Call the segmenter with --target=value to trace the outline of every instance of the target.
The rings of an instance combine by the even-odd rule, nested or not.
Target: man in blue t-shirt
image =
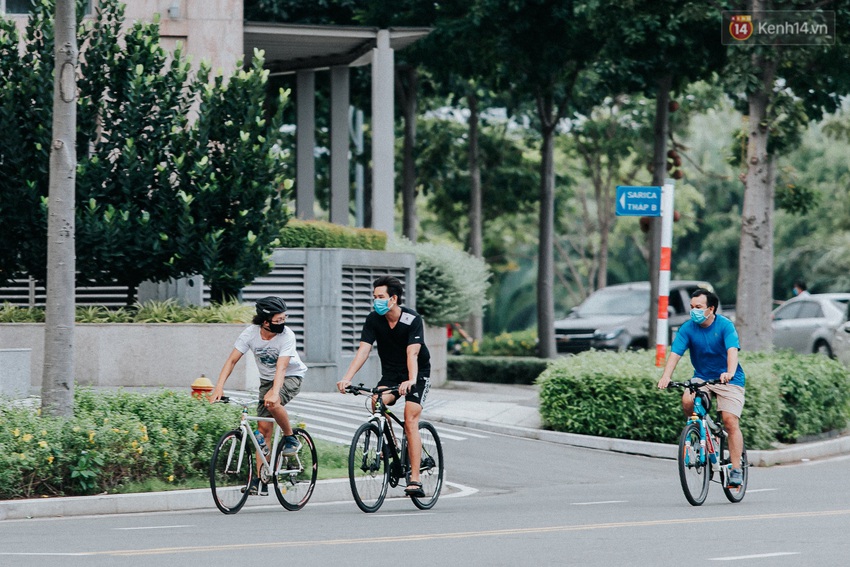
[[[421,459],[421,438],[419,432],[419,421],[424,401],[430,387],[430,354],[424,339],[424,324],[421,316],[413,310],[401,305],[403,286],[397,278],[390,276],[381,276],[373,282],[373,310],[367,317],[362,329],[359,348],[343,378],[337,384],[339,392],[344,393],[355,375],[368,359],[373,344],[377,343],[382,375],[376,387],[388,389],[397,386],[399,396],[405,396],[404,427],[408,443],[408,455],[411,463],[419,463]],[[425,497],[420,480],[420,468],[413,466],[411,470],[409,483],[405,490],[406,496]],[[397,395],[383,394],[384,403],[391,405],[397,401]]]
[[[732,469],[729,478],[729,486],[739,486],[742,482],[741,457],[743,449],[743,440],[739,422],[745,399],[745,375],[738,361],[738,353],[740,346],[738,335],[733,323],[724,316],[716,314],[719,302],[717,295],[705,289],[698,289],[691,296],[691,320],[684,323],[679,329],[658,386],[661,390],[667,387],[678,363],[685,351],[689,349],[691,362],[694,368],[694,378],[705,381],[719,378],[723,383],[706,387],[717,397],[718,410],[722,413],[723,423],[727,433]],[[682,400],[682,406],[687,417],[693,413],[694,395],[685,389]]]

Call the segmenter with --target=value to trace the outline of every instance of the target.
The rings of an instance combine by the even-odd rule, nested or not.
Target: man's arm
[[[727,351],[727,371],[719,376],[722,383],[728,383],[733,379],[738,367],[738,348],[734,347],[730,347]]]
[[[418,358],[421,347],[421,344],[411,344],[407,346],[406,353],[408,376],[408,380],[399,385],[399,394],[403,396],[415,386],[418,378]]]
[[[280,402],[280,391],[283,386],[285,379],[285,375],[291,356],[280,356],[277,361],[275,371],[272,387],[269,390],[264,397],[264,403],[267,408],[275,408]]]
[[[243,353],[234,348],[225,362],[221,371],[215,387],[211,393],[209,398],[211,403],[217,401],[222,397],[224,385],[227,379],[232,372],[236,364],[241,358]]]
[[[671,352],[666,363],[663,373],[657,385],[658,388],[665,389],[671,380],[674,371],[681,357],[681,356],[673,352]]]
[[[372,346],[371,344],[361,341],[360,345],[343,378],[337,383],[337,387],[340,393],[345,393],[345,388],[350,385],[351,381],[356,373],[359,371],[368,359]]]

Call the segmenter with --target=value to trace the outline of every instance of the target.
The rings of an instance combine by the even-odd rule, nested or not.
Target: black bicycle
[[[398,388],[384,389],[366,388],[361,384],[348,386],[346,391],[355,395],[370,394],[367,406],[372,415],[354,434],[349,454],[349,479],[354,500],[362,511],[369,513],[377,511],[381,506],[387,494],[388,486],[396,487],[402,479],[409,485],[411,468],[409,462],[404,423],[384,403],[382,394],[388,393],[398,395]],[[425,496],[409,496],[417,508],[424,510],[432,508],[437,501],[442,487],[444,471],[442,446],[434,425],[421,420],[418,427],[422,443],[422,452],[419,466],[421,483]],[[400,442],[394,430],[393,421],[401,427],[402,435]]]
[[[728,485],[728,480],[732,465],[728,445],[728,436],[718,412],[717,422],[710,417],[711,403],[710,393],[701,389],[708,385],[720,383],[719,379],[706,381],[669,382],[668,388],[678,388],[687,389],[695,395],[693,413],[681,433],[677,460],[681,485],[686,498],[693,506],[700,506],[705,500],[714,474],[718,473],[719,481],[728,500],[733,503],[740,502],[745,496],[747,486],[749,465],[745,446],[742,451],[741,462],[743,477],[741,486]]]

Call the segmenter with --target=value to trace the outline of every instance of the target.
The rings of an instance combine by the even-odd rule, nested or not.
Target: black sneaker
[[[243,494],[247,490],[249,493],[249,495],[258,495],[259,484],[260,482],[259,478],[254,478],[248,486],[242,488]]]
[[[268,488],[268,484],[266,483],[260,483],[258,494],[260,496],[268,496],[269,493]]]

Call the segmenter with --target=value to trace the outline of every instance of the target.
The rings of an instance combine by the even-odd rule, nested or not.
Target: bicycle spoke
[[[420,421],[419,430],[422,446],[422,452],[420,462],[420,479],[425,497],[412,497],[413,504],[422,509],[429,509],[433,507],[439,497],[443,481],[444,469],[442,448],[440,440],[435,428],[429,423]]]
[[[253,475],[253,462],[250,451],[241,452],[242,446],[242,431],[234,430],[224,435],[218,443],[212,457],[209,471],[210,485],[215,504],[224,514],[234,514],[240,510],[248,496],[248,488]]]
[[[286,456],[282,455],[283,444],[280,444],[274,461],[275,465],[273,479],[276,494],[281,505],[292,511],[300,510],[309,501],[315,486],[318,468],[317,454],[312,438],[306,430],[296,428],[293,433],[300,442],[301,447],[296,455]]]
[[[689,423],[682,432],[679,445],[678,464],[681,485],[686,498],[692,505],[699,506],[704,502],[708,492],[711,470],[707,455],[700,455],[700,439],[699,426],[694,423]]]
[[[354,436],[349,454],[349,477],[352,494],[358,506],[365,512],[374,512],[380,508],[386,495],[389,480],[388,477],[387,460],[383,452],[378,450],[380,443],[380,434],[376,426],[371,423],[362,424]]]

